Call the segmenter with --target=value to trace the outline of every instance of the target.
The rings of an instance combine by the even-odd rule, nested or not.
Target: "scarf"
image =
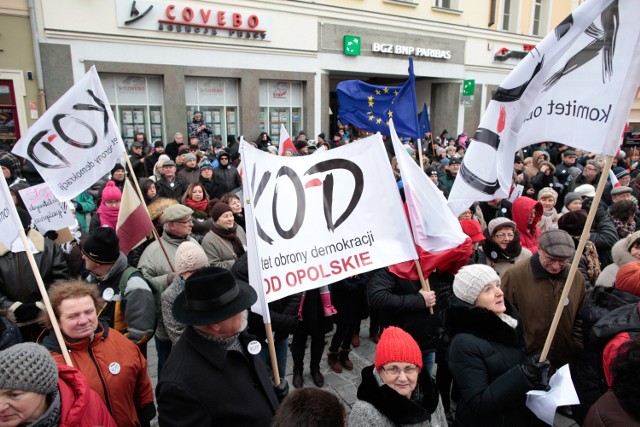
[[[203,212],[207,212],[208,204],[209,203],[207,199],[204,199],[199,202],[194,201],[194,200],[189,197],[186,197],[185,200],[184,204],[193,209],[202,211]]]
[[[100,215],[100,226],[106,226],[110,227],[114,229],[116,228],[120,207],[119,206],[115,207],[107,207],[104,203],[104,199],[96,212]]]
[[[416,387],[409,400],[383,383],[372,365],[362,369],[362,382],[358,389],[357,398],[371,404],[381,413],[397,425],[415,424],[431,420],[431,415],[437,408],[439,400],[439,395],[428,372],[423,369],[419,376]]]
[[[237,224],[234,223],[233,227],[229,229],[226,229],[215,223],[212,224],[211,231],[221,238],[231,242],[234,253],[236,257],[242,256],[245,252],[244,248],[241,241],[237,236],[236,232],[237,228]]]
[[[627,221],[623,221],[617,218],[612,218],[613,222],[616,228],[619,238],[624,238],[630,234],[634,233],[636,228],[635,221],[628,223]]]
[[[61,403],[60,394],[57,388],[51,395],[51,401],[47,409],[43,415],[32,423],[28,424],[31,427],[56,427],[60,424],[61,410]]]
[[[485,240],[481,244],[483,251],[489,260],[493,262],[506,261],[513,264],[522,251],[522,247],[520,244],[520,233],[516,230],[514,234],[514,237],[504,250],[488,236],[488,229],[484,231]]]
[[[587,269],[587,273],[592,283],[595,284],[601,272],[601,265],[598,254],[597,250],[594,243],[590,241],[587,241],[584,250],[583,254],[586,259]]]

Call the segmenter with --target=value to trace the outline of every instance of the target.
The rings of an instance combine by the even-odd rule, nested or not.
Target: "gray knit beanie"
[[[8,348],[0,352],[0,389],[18,390],[38,393],[43,394],[49,394],[57,389],[58,371],[57,364],[51,355],[43,346],[33,343],[21,343]]]
[[[486,285],[495,281],[500,283],[500,279],[495,270],[487,265],[477,264],[473,264],[461,268],[454,278],[453,289],[454,295],[461,300],[473,305]]]
[[[496,218],[490,221],[488,225],[488,230],[489,236],[493,236],[494,232],[499,228],[508,227],[512,228],[515,233],[516,228],[516,224],[508,218],[504,217],[499,217],[501,218]]]
[[[192,272],[200,269],[209,266],[208,258],[201,246],[196,243],[187,241],[180,244],[176,251],[175,255],[176,273],[181,274],[187,272]]]

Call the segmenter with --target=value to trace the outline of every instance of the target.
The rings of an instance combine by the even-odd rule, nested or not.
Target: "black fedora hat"
[[[214,324],[228,319],[250,307],[257,301],[257,295],[254,289],[246,282],[236,281],[230,271],[219,267],[206,267],[194,273],[186,280],[185,289],[175,300],[172,309],[172,314],[177,321],[187,325],[200,326]]]

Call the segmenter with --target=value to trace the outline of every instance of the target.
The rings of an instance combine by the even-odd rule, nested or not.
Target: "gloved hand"
[[[550,363],[547,359],[543,362],[539,362],[540,355],[536,355],[525,360],[521,367],[524,374],[527,379],[532,385],[534,390],[538,390],[549,391],[549,375]]]
[[[49,230],[44,234],[44,238],[45,237],[53,241],[54,241],[58,238],[58,234],[57,231],[53,230]]]
[[[280,384],[277,386],[274,385],[274,390],[276,394],[277,398],[281,404],[288,394],[289,390],[289,386],[287,381],[283,378],[280,379]]]
[[[39,307],[37,307],[35,303],[23,303],[14,310],[14,314],[18,323],[29,321],[35,319],[39,315],[41,311]]]

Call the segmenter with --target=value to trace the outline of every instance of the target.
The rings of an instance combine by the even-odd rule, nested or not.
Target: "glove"
[[[49,230],[44,234],[44,238],[45,237],[53,241],[54,241],[58,238],[58,234],[57,231],[53,230]]]
[[[40,314],[41,310],[37,307],[35,303],[23,303],[14,310],[14,314],[18,323],[29,321],[34,319]]]
[[[280,379],[280,384],[277,386],[274,385],[274,390],[279,403],[282,403],[288,394],[289,390],[289,386],[287,381],[283,378]]]
[[[537,355],[525,360],[521,367],[523,373],[532,386],[534,390],[538,390],[549,391],[549,375],[550,363],[547,359],[543,362],[539,362],[540,355]]]

